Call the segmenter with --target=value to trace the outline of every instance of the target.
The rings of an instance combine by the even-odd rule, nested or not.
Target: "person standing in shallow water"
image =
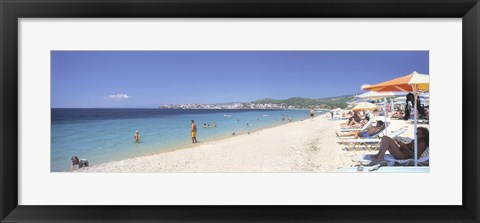
[[[137,129],[134,134],[134,142],[139,142],[139,132]]]
[[[195,123],[194,124],[194,120],[191,120],[191,135],[192,143],[197,143],[196,135],[197,133],[197,127]]]

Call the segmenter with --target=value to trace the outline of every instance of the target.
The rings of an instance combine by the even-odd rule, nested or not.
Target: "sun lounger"
[[[382,128],[382,130],[373,135],[367,138],[379,138],[379,137],[384,135],[384,129],[386,128]],[[354,139],[354,136],[338,136],[337,134],[337,138],[342,139],[340,140],[347,139]],[[387,128],[390,124],[388,121],[386,124]],[[353,129],[352,131],[354,131]],[[365,131],[364,129],[363,131]]]
[[[397,166],[414,166],[415,164],[415,160],[413,159],[399,160],[395,159],[392,155],[388,154],[383,158],[390,164],[388,165]],[[417,160],[417,166],[429,166],[429,147],[427,147],[427,148],[423,153]]]
[[[414,166],[414,159],[398,160],[394,158],[391,154],[385,154],[384,159],[388,165],[389,166]],[[373,158],[372,159],[373,154],[365,154],[361,155],[351,156],[352,161],[357,162],[365,166],[370,166]],[[418,158],[417,162],[417,166],[428,166],[429,164],[429,148],[427,148],[422,155]]]
[[[391,138],[394,138],[401,135],[407,131],[407,129],[406,128],[402,128],[400,129],[399,129],[395,131],[393,131],[389,133],[387,133],[387,136]]]
[[[419,124],[429,124],[429,120],[423,119],[418,119],[417,122]],[[409,121],[413,124],[414,122],[413,118],[412,120]]]
[[[349,151],[358,149],[362,148],[362,147],[366,149],[373,150],[379,146],[380,140],[381,139],[364,139],[358,138],[360,139],[349,139],[343,140],[337,143],[348,145],[344,149],[344,150]]]
[[[377,137],[375,139],[375,136],[379,136],[380,132],[374,136],[370,136],[374,138],[368,138],[348,139],[343,139],[337,142],[341,144],[345,144],[348,146],[344,149],[348,151],[358,149],[362,147],[366,149],[374,150],[374,149],[378,148],[380,143],[381,139]],[[393,138],[398,136],[406,132],[406,129],[400,129],[398,130],[393,132],[387,135],[390,137]]]
[[[363,131],[367,129],[374,121],[374,118],[371,118],[364,126],[360,128],[350,127],[342,127],[340,130],[340,132],[358,131]]]

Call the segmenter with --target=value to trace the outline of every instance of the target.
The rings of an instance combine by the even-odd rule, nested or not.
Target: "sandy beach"
[[[347,167],[355,165],[350,159],[353,155],[376,152],[363,150],[349,151],[342,150],[345,146],[337,143],[338,140],[334,132],[339,129],[339,124],[345,121],[331,121],[322,116],[316,117],[313,121],[309,119],[302,121],[293,122],[247,134],[234,136],[219,140],[199,143],[191,147],[153,155],[140,157],[91,166],[76,171],[81,172],[205,172],[278,172],[282,173],[289,172],[336,172],[338,168]],[[402,120],[388,120],[390,124],[388,132],[407,127],[407,131],[401,136],[408,137],[413,137],[413,124]],[[383,120],[383,117],[377,117],[377,120]]]

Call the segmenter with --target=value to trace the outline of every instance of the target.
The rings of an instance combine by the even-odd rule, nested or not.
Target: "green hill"
[[[269,98],[252,101],[251,103],[256,104],[281,104],[287,107],[292,106],[298,108],[307,108],[311,106],[320,108],[331,109],[339,107],[344,109],[348,105],[347,102],[353,99],[354,95],[343,95],[345,96],[329,97],[315,99],[298,97],[294,97],[286,99],[271,99]]]

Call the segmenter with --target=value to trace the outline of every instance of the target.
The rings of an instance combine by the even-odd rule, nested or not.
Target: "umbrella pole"
[[[386,103],[386,98],[384,98],[384,111],[385,119],[384,117],[385,132],[385,136],[388,136],[387,125],[387,118]]]
[[[413,85],[414,95],[414,163],[416,167],[417,165],[417,153],[418,147],[417,149],[418,144],[417,135],[417,98],[418,92],[417,85]]]

